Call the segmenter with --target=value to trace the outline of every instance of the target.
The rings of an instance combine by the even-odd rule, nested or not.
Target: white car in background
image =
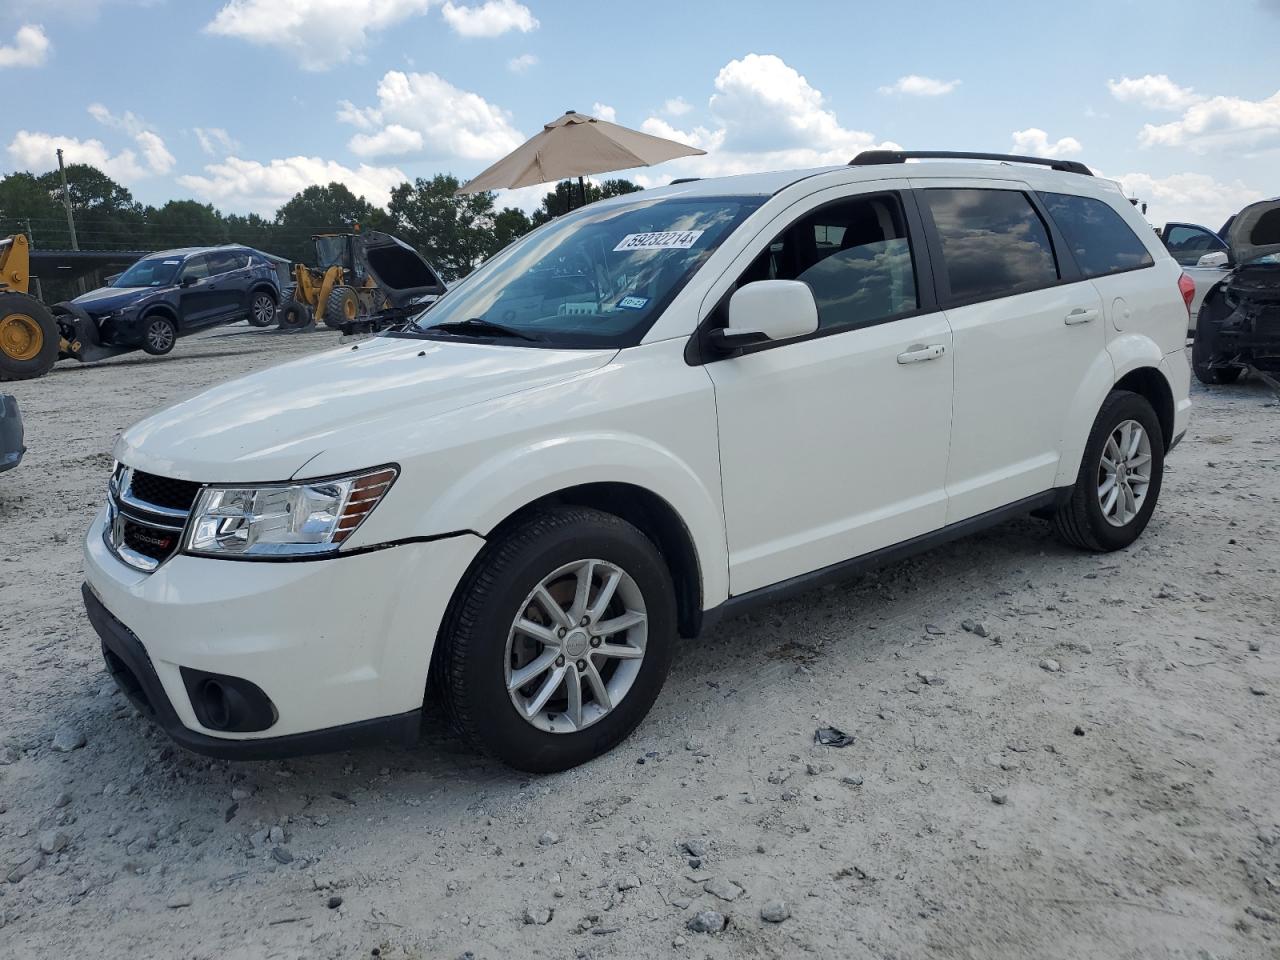
[[[85,604],[111,672],[136,705],[184,746],[219,757],[256,758],[339,749],[376,739],[414,740],[426,698],[439,699],[462,736],[508,764],[531,771],[562,770],[610,750],[640,723],[660,693],[680,636],[693,638],[713,622],[1031,511],[1047,519],[1064,542],[1086,550],[1123,550],[1141,534],[1157,505],[1165,456],[1188,429],[1190,373],[1184,347],[1191,282],[1118,187],[1075,162],[966,154],[870,151],[846,166],[685,182],[594,203],[555,219],[502,250],[402,330],[225,383],[129,427],[118,441],[107,500],[85,537]]]
[[[1228,269],[1228,242],[1224,239],[1234,217],[1227,221],[1219,233],[1201,225],[1185,223],[1168,223],[1158,233],[1174,259],[1195,284],[1195,292],[1190,306],[1188,335],[1194,336],[1200,306],[1207,291],[1226,276]]]

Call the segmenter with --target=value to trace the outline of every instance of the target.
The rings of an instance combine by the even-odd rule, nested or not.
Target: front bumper
[[[248,759],[340,749],[370,739],[411,739],[422,704],[434,640],[452,592],[484,541],[476,535],[464,535],[324,560],[266,563],[175,556],[150,575],[129,568],[110,553],[102,538],[104,514],[98,515],[85,540],[86,608],[107,652],[127,668],[139,689],[131,691],[127,677],[117,677],[126,693],[151,705],[147,711],[178,743],[205,754]],[[246,733],[212,729],[201,723],[183,677],[184,669],[247,680],[269,697],[277,718],[269,727]]]

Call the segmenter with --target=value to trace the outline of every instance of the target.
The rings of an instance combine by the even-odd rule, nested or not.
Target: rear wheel
[[[632,732],[651,708],[668,673],[674,650],[676,611],[670,573],[653,543],[635,527],[612,515],[585,508],[558,508],[535,513],[486,547],[458,589],[441,632],[432,673],[454,727],[473,744],[516,768],[538,773],[564,770],[605,753]]]
[[[360,305],[358,296],[353,288],[346,286],[338,286],[333,288],[327,300],[324,318],[324,324],[333,329],[341,329],[343,325],[355,321],[360,311]]]
[[[149,354],[158,356],[165,355],[172,351],[177,339],[177,329],[172,320],[163,316],[153,316],[144,321],[143,350]]]
[[[257,327],[266,327],[271,325],[276,319],[277,308],[276,299],[269,293],[265,291],[254,293],[251,303],[248,320],[251,325]]]
[[[0,381],[11,381],[31,379],[41,376],[49,371],[58,358],[60,338],[56,323],[50,311],[38,300],[24,293],[0,293]]]
[[[1161,488],[1165,442],[1156,413],[1144,396],[1118,389],[1109,394],[1100,409],[1086,445],[1078,477],[1069,498],[1053,516],[1054,531],[1069,545],[1088,550],[1111,551],[1127,547],[1143,532],[1155,508]]]

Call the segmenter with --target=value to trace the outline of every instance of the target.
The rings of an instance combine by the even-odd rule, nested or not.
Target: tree
[[[546,194],[540,206],[534,213],[531,221],[533,226],[538,226],[583,205],[582,192],[576,181],[565,180],[557,183],[553,191]],[[591,180],[585,183],[586,200],[588,204],[604,199],[638,191],[643,188],[626,179],[610,179],[597,184]]]
[[[419,250],[447,280],[453,280],[464,276],[521,232],[528,229],[527,218],[522,222],[523,212],[509,208],[498,215],[494,211],[494,194],[490,192],[455,196],[460,183],[453,175],[439,174],[429,180],[420,177],[412,184],[404,183],[393,190],[388,210],[401,236]]]
[[[202,204],[194,200],[171,200],[158,209],[149,207],[144,211],[146,246],[152,249],[161,249],[193,245],[213,245],[229,242],[226,219],[210,204]]]

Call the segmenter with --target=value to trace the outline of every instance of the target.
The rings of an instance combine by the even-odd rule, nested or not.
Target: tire
[[[153,315],[145,320],[142,345],[142,349],[147,353],[154,356],[161,356],[169,354],[176,343],[177,335],[177,328],[172,320],[162,315]]]
[[[248,322],[252,326],[262,328],[270,326],[276,321],[277,307],[277,299],[269,292],[264,290],[255,292],[252,296],[248,318]]]
[[[331,291],[326,303],[324,318],[325,325],[332,329],[339,329],[358,318],[360,311],[360,302],[355,290],[348,286],[336,286]]]
[[[1218,341],[1212,326],[1207,326],[1203,329],[1199,329],[1192,345],[1192,367],[1196,377],[1202,383],[1208,385],[1224,385],[1236,382],[1244,372],[1241,366],[1213,366],[1217,353]],[[1201,321],[1205,320],[1202,313]]]
[[[15,292],[0,293],[0,382],[32,379],[42,376],[50,370],[59,357],[60,335],[56,322],[47,307],[34,297]]]
[[[607,752],[630,734],[653,705],[670,668],[676,632],[676,608],[670,572],[654,544],[634,526],[610,514],[586,508],[566,507],[537,511],[485,546],[460,585],[446,614],[433,659],[432,681],[453,727],[472,745],[517,769],[539,773],[565,770]],[[643,615],[641,625],[609,634],[605,643],[578,625],[559,638],[550,611],[534,598],[540,584],[573,610],[585,567],[588,601],[596,604],[612,571],[622,571],[609,604],[594,623],[622,623],[617,617]],[[544,709],[532,721],[516,708],[516,698],[529,708],[543,684],[552,683],[558,671],[564,671]],[[550,661],[521,688],[508,692],[509,675],[523,665],[534,671],[540,657],[555,657],[557,652],[566,656]],[[544,622],[542,641],[515,629],[517,619],[533,628]],[[573,723],[569,681],[579,683],[578,723]],[[634,650],[644,650],[640,658],[615,659],[604,651]],[[597,678],[612,701],[606,711],[595,691]]]
[[[314,318],[309,306],[294,300],[289,300],[277,313],[277,321],[279,329],[294,331],[301,330],[313,324]]]
[[[1052,522],[1056,534],[1067,544],[1081,549],[1104,552],[1122,549],[1133,543],[1145,528],[1156,506],[1162,482],[1165,441],[1159,421],[1150,403],[1140,395],[1125,390],[1114,390],[1107,396],[1096,418],[1085,448],[1078,476],[1069,498],[1055,512]],[[1103,463],[1104,451],[1114,460],[1114,448],[1108,449],[1113,436],[1127,424],[1137,424],[1145,435],[1147,461],[1145,486],[1139,493],[1142,471],[1141,454],[1125,458],[1128,486],[1135,494],[1131,505],[1138,508],[1127,518],[1118,510],[1124,505],[1119,494],[1110,519],[1105,511],[1103,486],[1111,474]],[[1108,488],[1105,497],[1110,499],[1112,490]]]

